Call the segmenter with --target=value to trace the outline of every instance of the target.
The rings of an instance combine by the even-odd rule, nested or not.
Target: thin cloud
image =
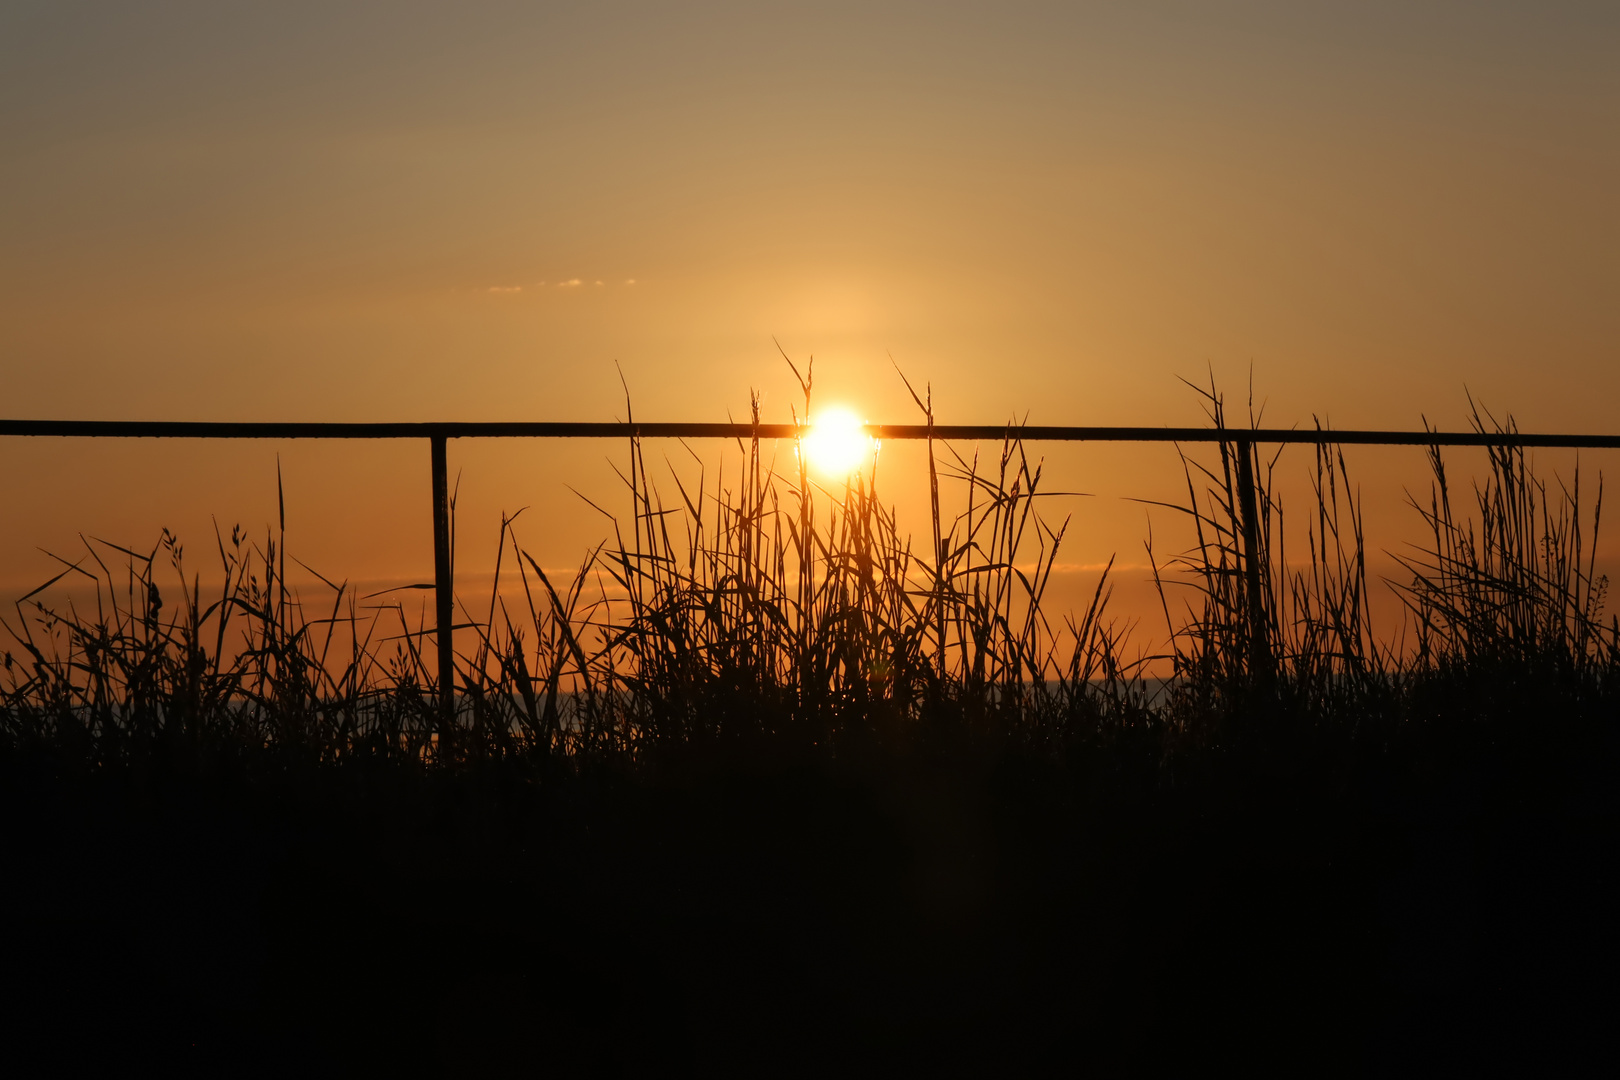
[[[581,279],[575,278],[566,281],[562,281],[557,284],[557,288],[565,288],[576,287],[582,284]]]
[[[511,286],[489,286],[488,291],[494,294],[508,294],[521,292],[523,288],[520,284]]]

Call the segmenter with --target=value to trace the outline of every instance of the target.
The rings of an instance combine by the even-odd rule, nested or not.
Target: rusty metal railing
[[[424,439],[429,440],[435,568],[434,577],[439,709],[447,721],[453,714],[455,672],[452,646],[453,568],[451,564],[447,464],[447,440],[478,438],[567,438],[796,439],[807,429],[791,424],[594,422],[221,422],[0,420],[0,436],[82,438],[281,439]],[[1257,444],[1306,444],[1620,449],[1620,435],[1586,435],[1495,432],[1388,431],[1315,429],[1016,425],[921,425],[867,424],[864,432],[875,439],[959,441],[1017,439],[1022,441],[1095,442],[1231,443],[1245,472]],[[1256,547],[1253,480],[1240,484],[1240,512],[1248,551]],[[1245,556],[1251,608],[1260,604],[1257,566]]]

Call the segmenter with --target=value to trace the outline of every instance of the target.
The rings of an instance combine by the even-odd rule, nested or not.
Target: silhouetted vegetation
[[[1435,448],[1432,491],[1412,504],[1427,539],[1403,557],[1404,635],[1375,636],[1359,499],[1340,451],[1319,449],[1305,550],[1290,560],[1268,462],[1235,429],[1212,463],[1185,459],[1194,548],[1153,561],[1161,580],[1191,583],[1192,605],[1161,586],[1169,648],[1144,654],[1110,611],[1106,570],[1086,611],[1059,619],[1042,601],[1069,524],[1042,516],[1043,470],[1012,429],[991,455],[931,442],[929,534],[913,539],[864,473],[843,490],[818,489],[802,462],[744,444],[731,471],[655,483],[639,442],[623,474],[633,510],[573,577],[554,582],[504,521],[492,595],[461,598],[455,722],[444,725],[420,623],[337,582],[317,608],[290,589],[283,538],[220,537],[209,586],[171,535],[147,552],[97,542],[16,609],[0,707],[15,925],[31,937],[11,978],[22,997],[10,1015],[97,1031],[58,1052],[121,1059],[132,1045],[201,1067],[248,1047],[266,1069],[609,1073],[689,1065],[821,1073],[856,1062],[1019,1068],[1055,1062],[1142,1071],[1228,1059],[1321,1072],[1570,1062],[1596,1038],[1615,931],[1601,899],[1613,839],[1620,631],[1594,560],[1602,498],[1534,475],[1522,451],[1497,448],[1464,510]],[[95,608],[45,601],[48,586],[94,582]],[[1208,391],[1212,423],[1228,426],[1220,397]]]

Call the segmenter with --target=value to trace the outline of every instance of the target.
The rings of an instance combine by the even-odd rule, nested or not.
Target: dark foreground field
[[[80,772],[41,753],[4,758],[5,1055],[57,1074],[136,1066],[209,1074],[622,1075],[694,1070],[777,1074],[859,1070],[1146,1073],[1235,1065],[1300,1073],[1604,1073],[1612,1055],[1617,944],[1613,874],[1620,825],[1614,716],[1536,716],[1531,712],[1377,748],[1342,740],[1188,754],[1169,777],[1146,745],[1038,761],[965,736],[919,734],[840,763],[739,764],[695,755],[638,772],[495,769],[448,774],[385,766]]]
[[[1486,477],[1458,499],[1438,449],[1401,580],[1369,585],[1358,498],[1341,455],[1324,445],[1292,561],[1268,466],[1246,442],[1187,472],[1195,547],[1155,561],[1169,637],[1133,647],[1132,627],[1109,616],[1106,570],[1086,613],[1059,619],[1041,604],[1067,525],[1040,519],[1041,467],[1011,435],[997,457],[931,455],[932,534],[914,538],[864,480],[831,497],[748,446],[736,473],[678,486],[683,517],[668,511],[633,443],[626,526],[569,581],[554,584],[504,521],[499,548],[523,600],[461,598],[452,696],[424,658],[430,634],[340,583],[306,606],[287,582],[285,544],[218,537],[220,587],[210,593],[169,534],[148,553],[88,540],[61,579],[96,593],[75,607],[34,593],[10,617],[0,692],[0,892],[5,908],[3,1052],[33,1073],[524,1075],[939,1073],[1562,1075],[1613,1073],[1620,742],[1620,628],[1596,562],[1601,502],[1584,504],[1580,480],[1539,480],[1522,450],[1493,448]],[[1373,633],[1373,593],[1407,615],[1397,640]],[[939,477],[966,490],[962,514],[942,510]]]

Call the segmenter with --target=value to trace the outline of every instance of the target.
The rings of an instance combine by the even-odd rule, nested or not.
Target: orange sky
[[[1174,379],[1214,370],[1236,399],[1252,367],[1271,422],[1284,426],[1326,413],[1340,427],[1463,426],[1465,389],[1537,430],[1620,431],[1620,18],[1614,4],[546,4],[86,3],[13,1],[0,10],[0,413],[22,417],[233,419],[611,419],[622,414],[618,361],[645,419],[718,419],[745,414],[750,388],[763,391],[768,419],[785,420],[794,384],[771,342],[816,361],[819,393],[879,420],[914,418],[888,357],[934,388],[942,420],[1102,424],[1197,422],[1197,400]],[[295,552],[333,576],[417,578],[429,568],[425,447],[32,443],[0,441],[0,585],[39,580],[80,531],[140,542],[168,524],[202,552],[210,515],[257,528],[272,518],[277,450],[287,477]],[[527,534],[549,563],[570,565],[601,528],[564,485],[612,498],[605,445],[454,447],[463,482],[464,570],[487,563],[500,510],[530,505]],[[1174,455],[1166,449],[1064,451],[1055,484],[1099,494],[1073,508],[1087,523],[1074,560],[1138,559],[1145,516],[1120,497],[1174,495]],[[1402,483],[1420,478],[1418,454],[1366,454],[1368,498],[1397,522]]]

